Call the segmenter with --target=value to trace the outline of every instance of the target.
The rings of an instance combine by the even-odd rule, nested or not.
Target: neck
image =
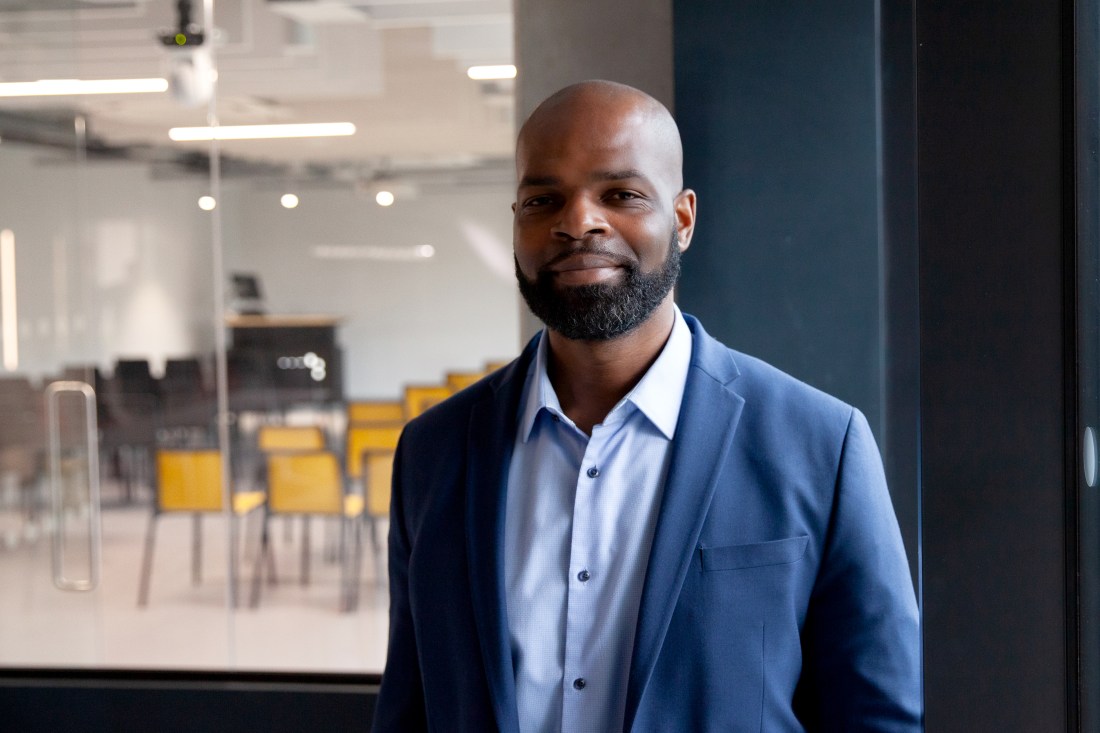
[[[668,339],[674,322],[673,300],[671,292],[646,321],[630,332],[606,341],[591,341],[571,340],[554,331],[549,331],[548,375],[564,412],[581,430],[590,435],[593,427],[602,422],[610,411],[638,382],[657,358]]]

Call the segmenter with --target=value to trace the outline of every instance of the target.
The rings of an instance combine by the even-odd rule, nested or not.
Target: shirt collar
[[[674,323],[671,334],[658,357],[635,387],[608,414],[613,415],[629,402],[670,440],[674,437],[691,358],[692,335],[678,307],[674,305]],[[539,341],[536,354],[527,373],[519,424],[521,440],[527,443],[539,412],[544,409],[562,419],[568,421],[548,376],[547,369],[549,339],[545,329]]]

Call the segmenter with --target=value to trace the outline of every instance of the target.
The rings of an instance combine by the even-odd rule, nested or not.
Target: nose
[[[553,225],[552,230],[555,236],[565,239],[576,240],[583,239],[594,234],[606,233],[607,223],[598,204],[582,196],[575,196],[567,199],[558,210],[558,216]]]

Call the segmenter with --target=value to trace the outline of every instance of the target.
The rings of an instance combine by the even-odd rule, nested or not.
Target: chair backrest
[[[452,392],[457,392],[470,386],[478,381],[486,375],[482,372],[448,372],[446,376],[446,383]]]
[[[257,441],[259,449],[264,452],[281,451],[317,451],[326,449],[324,432],[318,426],[262,426],[259,430]]]
[[[0,422],[0,447],[15,445],[43,448],[45,440],[45,426],[44,403],[42,393],[34,388],[27,379],[20,377],[1,377],[0,382],[0,414],[3,418]]]
[[[127,393],[158,394],[158,386],[151,374],[149,363],[146,359],[118,359],[116,363],[112,382],[116,391]]]
[[[349,425],[388,423],[402,422],[405,418],[405,411],[404,402],[397,400],[391,401],[352,401],[347,403],[347,417]]]
[[[342,514],[344,504],[343,482],[337,458],[333,453],[326,451],[273,453],[267,457],[268,505],[271,511],[278,513],[326,514]]]
[[[160,511],[221,511],[223,504],[223,492],[221,455],[218,450],[158,450],[156,455],[157,503]]]
[[[405,387],[405,415],[407,420],[411,420],[424,412],[431,407],[443,401],[453,393],[447,385],[411,385]]]
[[[359,478],[362,474],[362,456],[365,450],[384,450],[392,453],[396,448],[404,423],[391,423],[387,425],[350,425],[347,430],[347,443],[346,447],[347,475],[351,478]]]
[[[369,516],[376,517],[384,517],[389,515],[391,492],[392,473],[394,457],[393,451],[381,449],[366,450],[362,455],[363,479],[365,489],[366,509]]]
[[[164,394],[187,392],[193,394],[207,391],[200,363],[198,358],[191,357],[166,360],[164,374],[160,381],[161,390]]]
[[[509,361],[491,361],[486,363],[485,372],[486,374],[490,374],[503,368],[508,365]]]

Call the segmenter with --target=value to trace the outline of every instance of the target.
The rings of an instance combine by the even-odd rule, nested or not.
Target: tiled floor
[[[203,519],[203,578],[199,586],[191,583],[191,519],[185,516],[166,516],[159,521],[150,598],[147,608],[137,608],[142,547],[150,510],[146,506],[134,505],[105,509],[102,514],[102,575],[99,589],[88,593],[57,591],[51,580],[52,532],[40,523],[36,531],[12,530],[22,518],[0,516],[0,526],[7,522],[7,542],[0,542],[0,667],[77,667],[297,671],[381,672],[384,663],[388,602],[365,531],[359,609],[349,613],[339,613],[339,567],[324,558],[328,532],[316,518],[312,526],[311,582],[307,587],[299,584],[299,522],[292,523],[289,537],[281,517],[271,523],[280,584],[264,587],[259,608],[229,609],[227,602],[227,524],[219,515]],[[253,556],[250,548],[241,565],[242,599],[247,603]],[[69,574],[81,575],[82,565],[73,548],[84,546],[74,541],[67,552]],[[247,541],[256,542],[251,527]]]

